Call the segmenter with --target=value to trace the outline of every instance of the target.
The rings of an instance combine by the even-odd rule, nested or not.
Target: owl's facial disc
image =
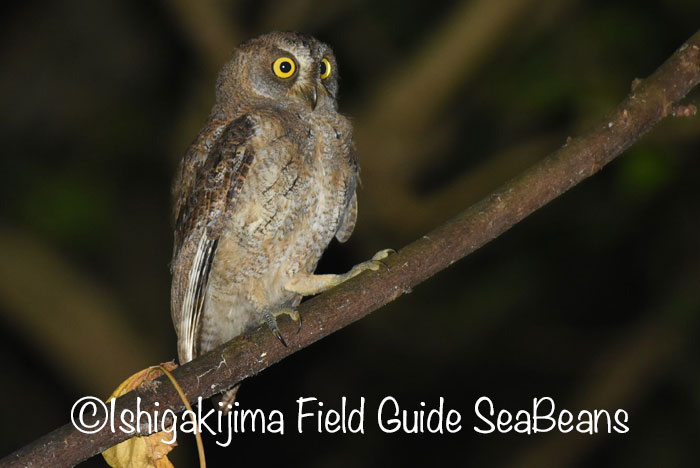
[[[256,99],[267,100],[281,106],[302,106],[312,111],[323,109],[336,110],[337,76],[337,66],[332,51],[329,47],[312,38],[291,33],[281,33],[275,32],[247,42],[241,48],[219,80],[218,92],[222,102],[236,103],[238,100],[230,88],[240,87],[250,91]]]
[[[261,56],[260,68],[253,69],[253,73],[261,74],[264,79],[252,79],[253,87],[259,94],[272,98],[284,97],[294,102],[301,102],[308,105],[311,110],[315,109],[318,101],[319,91],[311,72],[314,68],[314,62],[308,50],[302,48],[290,49],[275,47],[270,54]]]
[[[307,104],[312,111],[316,108],[318,101],[321,86],[319,86],[313,72],[316,68],[310,51],[306,49],[297,49],[295,56],[289,50],[289,55],[284,55],[276,59],[273,63],[272,69],[275,76],[282,82],[289,82],[290,86],[287,89],[287,95],[296,101],[300,100]]]

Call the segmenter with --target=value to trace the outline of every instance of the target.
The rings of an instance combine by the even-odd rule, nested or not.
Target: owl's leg
[[[281,333],[277,323],[277,317],[284,314],[289,316],[295,321],[299,321],[299,328],[301,328],[301,317],[296,309],[288,307],[284,307],[276,310],[266,310],[263,315],[263,319],[273,333],[286,348],[287,345]]]
[[[371,260],[356,265],[348,272],[344,274],[330,274],[318,275],[299,273],[285,285],[285,289],[303,296],[308,296],[318,294],[342,283],[347,280],[356,276],[366,270],[371,270],[376,271],[382,266],[387,266],[381,261],[390,254],[396,252],[392,249],[386,249],[376,253]],[[276,318],[283,314],[289,315],[294,321],[298,321],[300,330],[302,321],[301,316],[295,308],[285,307],[274,310],[266,310],[263,315],[263,319],[273,333],[286,348],[287,345],[279,329]]]
[[[376,271],[382,266],[387,266],[381,261],[390,254],[396,252],[392,249],[386,249],[378,252],[373,256],[371,260],[356,265],[348,272],[344,274],[326,274],[318,275],[301,273],[297,273],[285,286],[287,290],[304,296],[308,296],[318,294],[342,283],[358,275],[366,270],[371,270]]]

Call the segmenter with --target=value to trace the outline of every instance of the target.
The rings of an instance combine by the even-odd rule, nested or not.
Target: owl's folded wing
[[[171,310],[178,337],[178,353],[181,364],[190,361],[197,355],[196,345],[210,270],[219,238],[226,222],[226,214],[230,213],[242,188],[254,156],[249,140],[253,134],[253,122],[247,116],[243,116],[222,127],[211,129],[211,134],[202,136],[200,141],[195,142],[185,158],[181,175],[175,189],[175,244],[172,268],[173,278],[171,296]]]
[[[353,188],[352,195],[340,218],[338,228],[336,232],[336,239],[342,243],[346,242],[350,237],[355,227],[357,216],[357,195]]]

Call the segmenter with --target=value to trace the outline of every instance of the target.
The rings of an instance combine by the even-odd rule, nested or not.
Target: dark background
[[[170,185],[175,167],[209,112],[217,70],[241,40],[275,28],[308,32],[333,45],[341,68],[341,109],[354,119],[363,177],[356,233],[346,245],[331,244],[318,271],[342,272],[384,247],[399,248],[473,203],[598,119],[625,97],[634,78],[647,76],[700,27],[700,3],[695,0],[661,1],[490,0],[421,2],[352,0],[221,1],[60,1],[3,3],[0,33],[0,142],[0,354],[3,358],[0,452],[3,456],[66,422],[73,402],[85,394],[105,397],[133,371],[176,357],[175,338],[169,313]],[[227,451],[204,439],[210,466],[281,465],[290,467],[442,465],[513,466],[695,466],[700,428],[700,380],[698,373],[700,290],[699,216],[700,119],[669,118],[609,166],[493,242],[381,310],[246,381],[238,395],[241,406],[285,412],[287,435],[240,435]],[[473,404],[483,394],[507,410],[530,409],[533,397],[552,396],[560,409],[626,409],[631,432],[623,435],[476,435]],[[381,398],[394,395],[407,410],[436,405],[439,397],[463,415],[463,431],[454,435],[388,435],[378,431],[374,413]],[[341,397],[367,398],[366,435],[296,435],[295,399],[311,395],[338,409]],[[173,459],[177,467],[196,466],[193,438],[181,434]],[[100,456],[80,466],[106,466]],[[688,100],[700,104],[697,91]]]

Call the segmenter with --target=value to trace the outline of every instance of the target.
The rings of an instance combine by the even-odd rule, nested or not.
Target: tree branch
[[[388,258],[389,271],[365,273],[301,305],[300,312],[304,318],[304,326],[297,335],[295,323],[283,319],[279,325],[290,346],[286,349],[262,326],[177,369],[174,373],[190,400],[213,395],[257,373],[293,353],[361,318],[405,293],[418,284],[497,237],[521,220],[583,180],[600,170],[662,119],[670,115],[688,115],[694,112],[693,106],[678,107],[678,102],[700,81],[700,31],[698,31],[647,80],[634,82],[632,93],[609,115],[584,136],[569,140],[563,147],[458,216]],[[69,424],[56,430],[0,461],[2,467],[35,466],[66,467],[71,466],[127,438],[126,434],[104,430],[95,434],[85,435]],[[180,412],[183,406],[172,386],[162,378],[153,385],[139,389],[120,398],[116,402],[117,414],[124,409],[136,410],[136,397],[141,397],[141,410],[154,412],[156,400],[161,415],[168,407]]]

